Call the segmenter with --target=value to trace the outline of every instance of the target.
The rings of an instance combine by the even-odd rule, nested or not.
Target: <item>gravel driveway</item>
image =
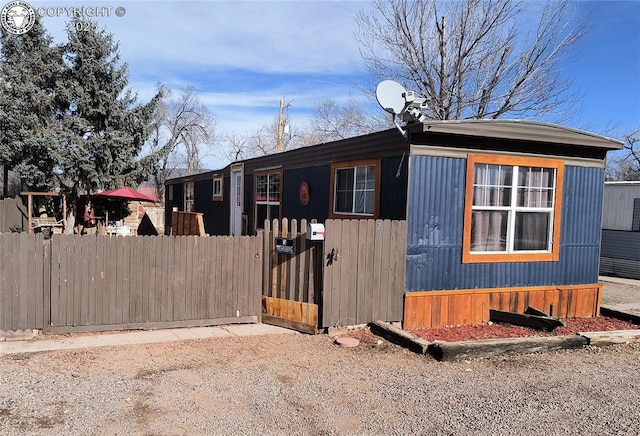
[[[306,435],[353,434],[387,435],[398,434],[547,434],[639,434],[640,346],[636,344],[534,355],[495,358],[457,363],[439,363],[376,339],[364,341],[356,348],[340,348],[327,336],[281,335],[255,337],[213,339],[166,344],[0,356],[0,435],[33,434],[56,435],[163,435],[302,434]]]
[[[542,354],[483,359],[456,363],[440,363],[367,335],[358,348],[339,348],[328,336],[282,335],[238,338],[222,338],[159,344],[0,356],[0,435],[241,435],[290,434],[313,435],[348,434],[368,435],[419,434],[436,435],[603,434],[640,435],[640,343]],[[624,304],[640,300],[640,286],[605,283],[603,298],[604,304]]]

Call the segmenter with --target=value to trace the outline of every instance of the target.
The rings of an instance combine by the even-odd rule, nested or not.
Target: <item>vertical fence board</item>
[[[207,288],[206,284],[207,278],[207,258],[206,254],[209,247],[210,238],[204,237],[199,239],[200,243],[198,252],[199,256],[199,267],[198,271],[199,275],[198,280],[199,291],[198,314],[199,319],[203,319],[207,318]]]
[[[43,314],[42,327],[47,333],[51,324],[51,307],[52,299],[51,301],[52,289],[52,265],[53,261],[51,257],[52,251],[51,249],[52,245],[52,240],[43,245],[43,271],[42,275],[43,285]],[[0,301],[2,301],[2,297],[0,295]],[[0,329],[2,324],[0,320]]]
[[[7,314],[9,313],[6,306],[8,301],[10,301],[7,295],[11,281],[8,276],[9,260],[6,255],[9,251],[8,246],[9,239],[6,235],[0,234],[0,284],[3,286],[0,286],[0,310],[0,330],[4,330],[10,324],[7,320]],[[2,215],[0,215],[0,219],[2,219]]]
[[[274,297],[279,298],[281,297],[278,291],[278,255],[275,249],[275,239],[279,233],[279,223],[277,219],[274,219],[271,234],[269,252],[271,256],[272,260],[271,266],[272,264],[271,280],[271,295]]]
[[[286,290],[288,299],[299,301],[297,297],[297,267],[299,267],[299,253],[295,253],[294,255],[285,255]],[[298,235],[297,219],[292,219],[289,224],[289,231],[285,237],[293,239],[295,241]],[[294,250],[298,248],[294,244]]]
[[[159,312],[160,314],[161,297],[162,293],[159,284],[159,278],[161,274],[161,260],[159,256],[161,255],[161,241],[159,237],[149,236],[144,236],[148,241],[148,252],[144,255],[149,256],[149,279],[148,286],[150,299],[149,300],[149,319],[156,322],[160,319]]]
[[[42,259],[37,259],[37,254],[41,249],[43,243],[43,239],[42,235],[36,235],[35,240],[29,241],[27,255],[27,259],[28,265],[27,270],[29,271],[28,280],[28,297],[27,320],[25,327],[26,328],[37,324],[36,317],[36,307],[38,300],[37,294],[38,294],[40,286],[36,279],[38,276],[38,265],[40,265],[40,272]]]
[[[296,239],[298,246],[296,249],[298,252],[296,262],[297,260],[296,269],[297,273],[296,282],[297,282],[295,299],[298,301],[310,302],[308,298],[309,276],[308,272],[309,270],[309,258],[310,254],[306,238],[306,233],[307,223],[306,219],[301,219],[298,231],[299,235],[296,235]]]
[[[81,303],[81,294],[82,286],[81,277],[83,257],[82,254],[82,241],[81,236],[74,236],[72,252],[69,260],[69,264],[71,267],[72,272],[71,279],[72,285],[69,289],[71,293],[72,301],[71,324],[74,326],[81,325],[80,321]]]
[[[168,236],[158,236],[158,243],[159,247],[158,249],[159,263],[158,284],[160,292],[159,298],[160,300],[158,310],[158,319],[161,322],[166,322],[168,318],[167,312],[168,308],[167,299],[168,301],[168,271],[169,247],[168,242],[171,238]]]
[[[367,220],[366,223],[367,240],[366,261],[366,270],[364,311],[361,314],[358,323],[366,323],[373,319],[374,304],[377,305],[379,294],[379,282],[374,281],[375,263],[375,257],[378,253],[375,248],[376,232],[376,220]]]
[[[279,298],[290,299],[289,293],[288,291],[290,287],[288,281],[289,277],[288,270],[288,260],[287,255],[278,253],[278,263],[277,261],[278,269],[278,294]],[[289,222],[288,218],[283,218],[281,222],[281,227],[279,236],[285,238],[289,237]],[[285,306],[287,310],[288,310],[288,306]]]
[[[203,319],[202,310],[202,251],[203,245],[202,238],[194,238],[194,263],[192,284],[194,288],[193,299],[192,304],[191,319]]]
[[[76,241],[75,251],[78,253],[78,259],[74,269],[74,325],[83,325],[83,317],[86,301],[86,296],[83,296],[83,292],[87,285],[87,270],[88,254],[86,250],[89,243],[89,238],[82,238],[78,237]]]
[[[391,243],[390,239],[391,231],[391,221],[385,221],[382,230],[381,240],[380,263],[381,274],[380,281],[380,304],[378,317],[381,319],[390,320],[390,306],[392,298],[397,298],[391,286],[390,281],[389,267],[391,259]]]
[[[234,303],[233,294],[233,255],[232,251],[233,247],[233,239],[230,237],[224,237],[223,262],[223,269],[224,273],[222,283],[222,288],[226,290],[223,293],[223,302],[221,308],[224,312],[233,310]]]
[[[356,306],[357,304],[356,319],[352,321],[356,323],[360,322],[366,310],[366,293],[371,290],[367,288],[369,284],[367,276],[368,244],[369,246],[367,227],[368,219],[367,221],[358,221],[359,229],[359,235],[357,249],[357,264],[355,265],[357,273],[357,281]]]
[[[127,260],[123,238],[111,237],[109,240],[109,251],[110,255],[114,255],[116,259],[115,266],[111,265],[108,284],[112,290],[111,293],[116,295],[116,300],[113,309],[114,314],[111,320],[115,323],[123,323],[127,321],[128,308],[125,304],[128,300],[128,279],[125,274],[125,264]]]
[[[251,262],[243,258],[248,252],[248,237],[240,237],[238,240],[238,258],[240,269],[239,281],[238,281],[236,289],[236,294],[238,297],[238,303],[237,308],[241,317],[248,313],[247,308],[247,302],[245,297],[245,293],[240,290],[248,288],[248,278],[251,273],[250,268],[252,266]]]
[[[258,232],[258,236],[262,236],[263,247],[262,250],[263,254],[262,263],[262,295],[267,296],[273,296],[270,291],[271,291],[271,287],[270,282],[271,275],[270,264],[269,265],[270,260],[271,228],[269,220],[265,220],[264,225],[264,229],[262,232]]]
[[[168,268],[167,293],[167,321],[172,321],[177,320],[175,302],[176,301],[175,290],[177,287],[177,282],[176,265],[179,260],[179,254],[178,238],[175,236],[170,236],[171,239],[169,251],[171,255],[168,259]]]
[[[18,294],[14,300],[14,309],[18,316],[18,329],[25,329],[28,324],[28,311],[24,309],[29,306],[29,277],[30,273],[29,268],[29,248],[33,245],[29,239],[29,235],[22,233],[24,234],[20,234],[20,242],[17,250],[19,261],[18,267],[19,273],[19,285],[17,289]]]
[[[221,268],[222,263],[221,242],[221,237],[217,236],[211,239],[211,271],[213,279],[210,284],[211,287],[214,291],[210,299],[210,317],[218,317],[221,312],[219,308],[221,304],[221,292],[219,291],[221,288],[221,277],[222,273]]]
[[[86,277],[83,288],[82,325],[84,326],[89,325],[94,323],[96,318],[96,312],[95,307],[97,295],[95,285],[95,276],[98,236],[92,236],[85,251],[87,260],[86,263],[86,271],[83,271],[83,276]]]
[[[141,237],[131,238],[131,239],[137,247],[137,255],[140,267],[137,272],[138,278],[139,278],[138,287],[140,294],[140,300],[141,315],[138,322],[147,322],[152,319],[150,314],[151,304],[151,299],[149,283],[150,257],[148,249],[149,238],[144,236]]]
[[[332,295],[333,301],[340,302],[336,309],[334,304],[334,313],[333,317],[340,324],[355,324],[357,315],[357,295],[358,265],[357,261],[359,237],[358,230],[358,221],[354,220],[350,221],[342,220],[341,224],[340,240],[332,240],[331,248],[327,247],[329,252],[333,249],[333,245],[337,246],[337,253],[336,264],[328,266],[336,268],[340,273],[340,281],[337,287],[331,287],[337,290],[338,294]]]
[[[59,247],[60,243],[63,238],[60,236],[54,236],[51,241],[50,260],[51,258],[50,270],[51,274],[50,289],[50,314],[49,325],[58,325],[59,316],[59,306],[63,304],[60,293],[60,288]]]
[[[172,264],[171,262],[174,257],[173,249],[175,245],[175,236],[162,236],[162,281],[161,279],[162,286],[162,314],[160,317],[160,321],[170,321],[173,316],[173,306],[171,303],[171,280],[173,279],[172,274],[173,270],[171,268]]]
[[[239,257],[238,253],[240,249],[240,238],[229,238],[231,259],[232,257],[231,274],[230,273],[231,280],[230,287],[232,296],[231,307],[234,312],[239,309],[239,296],[237,291],[241,277],[240,277],[243,271],[239,266]]]
[[[105,272],[105,265],[112,263],[107,261],[108,252],[106,252],[106,236],[96,236],[95,256],[92,262],[92,269],[93,281],[92,285],[94,290],[92,304],[90,304],[90,322],[102,324],[108,322],[108,317],[104,318],[103,303],[104,295],[109,292],[104,290]]]

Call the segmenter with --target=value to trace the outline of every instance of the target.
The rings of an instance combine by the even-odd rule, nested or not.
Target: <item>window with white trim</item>
[[[223,176],[217,174],[213,176],[213,188],[212,199],[215,201],[222,201],[223,199],[222,189],[223,185]]]
[[[331,202],[330,218],[354,218],[377,217],[380,177],[380,159],[365,160],[333,163],[331,167],[332,173],[331,180],[332,184],[330,198]]]
[[[486,164],[475,164],[474,177],[471,234],[471,252],[482,252],[550,251],[552,242],[553,219],[555,190],[555,169],[530,167]]]
[[[481,261],[486,254],[485,261],[529,261],[558,260],[559,253],[560,207],[562,184],[564,168],[563,162],[551,159],[479,155],[470,155],[468,164],[467,177],[468,186],[465,213],[465,241],[463,254],[469,262]]]
[[[281,179],[281,171],[276,172],[264,173],[257,173],[255,176],[255,229],[263,229],[265,219],[272,220],[276,218],[280,219]]]
[[[186,182],[184,186],[185,187],[184,198],[184,212],[192,212],[194,208],[194,182]]]

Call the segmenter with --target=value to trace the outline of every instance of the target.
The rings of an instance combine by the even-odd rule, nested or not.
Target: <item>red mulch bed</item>
[[[429,341],[441,341],[452,342],[483,339],[494,339],[536,336],[562,336],[573,335],[579,332],[587,332],[619,330],[634,330],[640,327],[631,323],[608,317],[600,317],[598,318],[578,318],[564,319],[565,327],[558,327],[552,332],[540,331],[529,328],[497,323],[477,325],[468,325],[430,329],[412,330],[408,332]]]

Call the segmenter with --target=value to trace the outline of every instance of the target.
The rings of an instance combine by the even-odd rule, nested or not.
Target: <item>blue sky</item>
[[[364,98],[358,84],[365,85],[371,81],[362,62],[353,35],[357,29],[355,15],[360,9],[372,7],[365,1],[179,1],[30,1],[31,6],[100,6],[125,7],[124,17],[103,17],[99,22],[121,42],[121,57],[130,67],[130,85],[144,102],[151,97],[158,81],[176,90],[188,85],[195,87],[201,101],[208,105],[218,121],[218,133],[248,134],[277,118],[279,100],[284,97],[290,104],[288,112],[292,129],[305,124],[312,109],[326,97],[339,101],[352,97]],[[577,14],[591,14],[591,30],[576,48],[582,54],[578,60],[562,67],[565,73],[573,79],[580,98],[579,109],[566,125],[617,138],[624,132],[640,127],[640,1],[582,1],[573,3]],[[43,18],[44,25],[58,43],[65,40],[64,25],[68,18],[64,15]],[[208,158],[207,167],[219,167],[228,163],[221,158]]]

